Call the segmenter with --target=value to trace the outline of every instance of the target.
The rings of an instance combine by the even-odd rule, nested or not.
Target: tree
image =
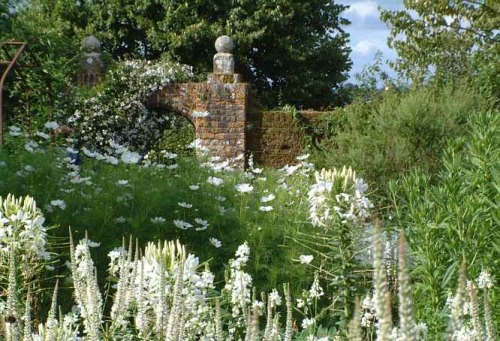
[[[438,79],[447,80],[473,74],[481,70],[495,69],[494,74],[499,75],[498,57],[500,53],[499,45],[500,41],[499,31],[500,25],[500,2],[496,0],[404,0],[405,9],[401,11],[390,11],[382,10],[381,17],[391,28],[391,34],[388,40],[389,46],[395,48],[399,57],[393,65],[403,76],[417,83],[421,83],[429,74],[434,74]],[[477,61],[471,64],[470,60]]]
[[[22,123],[30,129],[35,128],[48,120],[52,120],[65,115],[64,111],[71,105],[73,98],[71,94],[72,79],[76,72],[79,42],[75,39],[68,36],[68,25],[55,15],[46,12],[41,3],[29,3],[23,0],[0,0],[0,4],[4,4],[10,19],[5,30],[0,31],[0,37],[2,41],[12,40],[26,42],[26,47],[18,61],[17,66],[9,76],[4,89],[4,106],[6,119],[17,121],[12,123]]]
[[[325,107],[334,104],[336,99],[334,88],[346,78],[346,72],[350,70],[348,36],[340,26],[349,22],[339,16],[345,7],[328,0],[303,1],[299,0],[212,0],[175,1],[171,0],[96,0],[92,1],[78,0],[31,0],[32,3],[42,2],[47,15],[57,15],[71,26],[69,33],[77,36],[92,33],[102,39],[104,48],[116,58],[131,56],[153,59],[165,54],[175,61],[193,66],[196,72],[203,73],[210,72],[212,68],[213,44],[218,35],[227,34],[234,39],[236,47],[235,54],[237,71],[253,84],[259,98],[267,107],[286,103],[304,107]]]

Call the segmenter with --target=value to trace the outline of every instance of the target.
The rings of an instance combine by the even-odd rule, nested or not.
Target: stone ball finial
[[[218,53],[232,53],[232,52],[234,48],[234,43],[232,39],[228,36],[227,35],[223,35],[223,36],[218,37],[215,42],[215,49],[216,49]]]
[[[82,42],[82,47],[84,51],[89,52],[99,52],[101,47],[101,43],[100,42],[96,37],[92,36],[88,36],[84,38]]]

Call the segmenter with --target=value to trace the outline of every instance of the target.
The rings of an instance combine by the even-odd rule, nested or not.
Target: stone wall
[[[166,108],[175,110],[192,122],[195,128],[195,134],[201,146],[209,148],[212,155],[227,159],[237,159],[232,163],[239,168],[244,167],[246,146],[245,141],[245,131],[247,112],[247,101],[250,85],[238,82],[238,75],[224,75],[210,74],[207,83],[193,83],[171,84],[148,99],[148,108]]]
[[[293,164],[297,163],[296,157],[303,154],[307,145],[313,137],[313,132],[320,123],[322,116],[326,113],[314,111],[300,111],[295,114],[290,112],[278,111],[267,111],[251,110],[247,116],[247,153],[253,155],[256,163],[266,167],[281,167],[287,164]]]
[[[289,112],[271,111],[264,111],[260,109],[257,101],[250,96],[250,84],[242,82],[240,75],[234,73],[234,59],[232,52],[234,45],[229,37],[223,36],[218,38],[215,44],[217,52],[213,59],[214,72],[208,76],[208,81],[199,83],[172,83],[146,100],[148,108],[164,108],[176,111],[194,124],[196,138],[200,141],[200,147],[207,147],[213,156],[218,156],[223,159],[230,159],[233,166],[244,168],[247,157],[252,153],[257,164],[269,167],[280,167],[297,162],[296,157],[302,154],[314,128],[319,123],[322,112],[304,111],[293,114]],[[84,51],[80,59],[80,71],[75,80],[81,85],[94,85],[98,83],[104,71],[104,66],[100,53],[100,42],[92,36],[84,39],[82,46]]]

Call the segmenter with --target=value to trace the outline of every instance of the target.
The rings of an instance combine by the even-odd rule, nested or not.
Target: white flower
[[[307,329],[307,328],[315,323],[315,319],[313,318],[304,318],[302,322],[302,327],[303,329]]]
[[[243,183],[241,184],[237,184],[235,187],[238,192],[243,193],[248,193],[252,191],[254,187],[247,183]]]
[[[119,247],[115,248],[111,251],[108,253],[108,257],[113,261],[119,258],[121,254],[125,252],[126,251],[122,248],[124,247]]]
[[[121,216],[116,218],[113,220],[117,223],[125,223],[127,219],[125,217]]]
[[[190,148],[192,149],[195,148],[200,148],[201,146],[201,141],[200,139],[196,139],[185,147]]]
[[[209,112],[205,111],[193,111],[192,116],[194,118],[200,118],[207,117],[209,114]]]
[[[56,200],[52,200],[50,203],[51,205],[55,207],[59,207],[62,211],[63,210],[66,208],[66,204],[63,200],[57,199]]]
[[[176,169],[180,166],[177,164],[174,164],[166,166],[166,168],[170,170]]]
[[[96,153],[95,152],[91,152],[90,150],[85,147],[83,147],[82,150],[85,155],[90,158],[92,158],[96,157]]]
[[[357,191],[362,194],[368,190],[368,186],[364,181],[362,178],[357,178],[355,181],[355,185],[356,191]]]
[[[215,186],[219,186],[224,182],[223,179],[217,177],[213,177],[211,176],[207,179],[207,183],[208,183]]]
[[[185,208],[192,208],[193,206],[194,205],[184,202],[178,202],[178,206]]]
[[[35,142],[31,140],[26,143],[25,146],[25,150],[31,153],[35,151],[36,147],[37,149],[39,145]]]
[[[215,247],[218,248],[220,248],[222,245],[221,241],[215,238],[209,238],[210,243]]]
[[[263,203],[269,202],[275,199],[275,195],[273,194],[269,194],[269,195],[261,197],[260,201]]]
[[[107,155],[106,157],[105,155],[106,162],[111,164],[113,165],[117,165],[119,162],[117,158],[116,157]]]
[[[79,152],[71,147],[67,147],[66,149],[66,153],[67,152],[71,154],[76,154]]]
[[[273,207],[271,206],[260,206],[259,209],[259,211],[266,212],[272,211],[273,209]]]
[[[53,121],[48,121],[50,122],[46,122],[44,125],[45,128],[50,130],[54,130],[58,128],[59,126],[59,124],[57,122]]]
[[[193,227],[193,225],[189,223],[182,220],[177,220],[177,219],[173,221],[174,225],[179,228],[185,230],[191,227]]]
[[[294,166],[286,165],[279,170],[283,172],[283,173],[289,176],[293,174],[295,171],[301,167],[301,164],[298,164]]]
[[[18,136],[22,135],[21,130],[22,129],[16,126],[9,126],[9,134],[12,136]]]
[[[51,137],[47,134],[43,132],[37,131],[35,132],[36,136],[38,136],[46,140],[50,138]]]
[[[484,289],[489,289],[493,287],[493,281],[491,276],[489,272],[483,269],[480,274],[477,280],[478,286],[479,288]]]
[[[196,218],[194,219],[197,224],[201,225],[201,228],[196,228],[197,231],[206,229],[209,225],[208,221],[206,220],[204,220],[200,218]]]
[[[236,257],[240,258],[244,260],[244,264],[247,261],[250,254],[250,248],[247,243],[246,241],[245,243],[240,245],[235,253]]]
[[[35,168],[34,167],[30,165],[26,165],[24,168],[27,172],[34,172],[35,170]]]
[[[199,189],[201,187],[198,185],[191,185],[189,186],[190,190],[193,190],[194,191]]]
[[[300,161],[307,160],[305,159],[309,158],[310,154],[304,154],[299,156],[298,157],[297,155],[296,160]]]
[[[117,185],[122,186],[127,186],[129,182],[127,181],[129,180],[118,180],[117,183]]]
[[[174,153],[167,151],[165,153],[165,157],[168,159],[175,159],[178,155]]]
[[[370,327],[372,324],[375,317],[376,316],[372,313],[368,311],[365,311],[362,316],[361,319],[361,326],[364,327]]]
[[[100,246],[100,244],[101,243],[97,242],[91,240],[88,240],[88,246],[92,248],[95,248]]]
[[[263,311],[264,307],[264,302],[256,300],[254,300],[254,302],[252,304],[252,309],[253,309],[257,308],[259,312]]]
[[[269,295],[268,298],[268,303],[271,307],[275,307],[281,305],[282,301],[281,297],[277,291],[276,289],[273,289]]]
[[[150,221],[155,224],[161,224],[165,222],[166,220],[165,218],[161,217],[153,217],[155,218],[151,218]]]
[[[314,258],[312,255],[301,255],[300,254],[299,259],[302,265],[303,264],[310,264]]]
[[[367,295],[368,296],[365,296],[361,304],[362,309],[366,310],[375,311],[374,302],[371,296]]]
[[[137,164],[140,160],[141,157],[139,153],[128,151],[126,151],[122,153],[121,158],[122,162],[126,163],[127,164]]]

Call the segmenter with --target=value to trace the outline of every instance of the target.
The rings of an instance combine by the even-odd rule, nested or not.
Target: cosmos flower
[[[215,247],[218,248],[220,248],[222,245],[221,241],[215,238],[209,238],[210,243]]]
[[[21,130],[22,129],[16,126],[9,126],[9,133],[10,135],[15,137],[18,136],[22,135]]]
[[[126,163],[127,164],[137,164],[140,160],[141,157],[139,153],[128,151],[126,151],[122,153],[121,158],[122,162]]]
[[[193,227],[193,225],[189,223],[182,220],[177,220],[177,219],[173,221],[174,225],[179,228],[185,230],[189,228]]]
[[[51,205],[55,207],[59,207],[62,211],[63,210],[66,208],[66,204],[63,200],[57,199],[56,200],[52,200],[50,203]]]
[[[254,187],[247,183],[243,183],[241,184],[237,184],[235,187],[238,192],[243,193],[248,193],[252,191]]]
[[[150,221],[154,224],[161,224],[165,222],[166,220],[165,218],[157,216],[158,217],[151,218]]]
[[[299,259],[302,265],[303,264],[310,264],[314,258],[312,255],[301,255],[300,254]]]
[[[223,179],[216,177],[209,176],[208,180],[207,178],[207,183],[208,183],[215,186],[220,186],[224,181]]]
[[[164,151],[166,152],[164,153],[166,158],[169,159],[173,159],[177,158],[178,155],[174,153],[168,151]]]
[[[53,121],[48,121],[50,122],[46,122],[44,125],[45,128],[50,130],[54,130],[58,128],[59,126],[59,124],[57,122]]]
[[[263,203],[269,202],[275,199],[275,195],[273,194],[269,194],[269,195],[261,197],[260,201]]]

